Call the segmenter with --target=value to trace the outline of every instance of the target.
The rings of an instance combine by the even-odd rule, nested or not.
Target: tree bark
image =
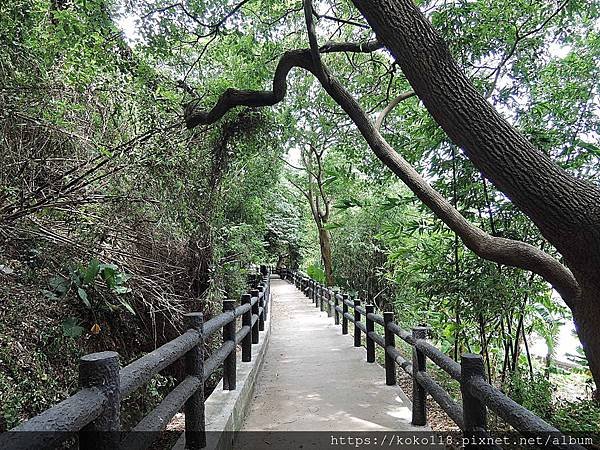
[[[326,286],[333,286],[334,282],[332,264],[331,239],[329,231],[321,226],[318,230],[319,236],[320,247],[321,255],[325,273],[326,281]]]

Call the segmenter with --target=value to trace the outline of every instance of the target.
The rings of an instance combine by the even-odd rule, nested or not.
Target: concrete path
[[[291,284],[278,278],[272,280],[272,333],[264,364],[259,374],[252,401],[242,431],[415,431],[428,429],[411,425],[411,403],[398,386],[385,386],[383,368],[377,364],[366,364],[365,349],[353,347],[352,335],[341,335],[341,326],[335,326],[332,318],[321,312]]]

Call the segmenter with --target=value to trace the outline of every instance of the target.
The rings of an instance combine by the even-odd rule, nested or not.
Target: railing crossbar
[[[420,350],[440,368],[450,375],[455,381],[460,381],[461,377],[461,365],[443,353],[438,349],[429,343],[423,340],[417,340],[414,345],[416,347]]]
[[[227,357],[235,348],[235,342],[231,341],[227,341],[222,344],[216,351],[211,354],[211,356],[204,361],[204,380],[205,382],[216,369],[218,367],[222,364]]]
[[[384,321],[383,316],[374,313],[370,313],[366,315],[367,319],[369,319],[376,323],[377,323],[382,326],[384,326]]]
[[[182,407],[189,397],[199,388],[202,381],[194,376],[188,376],[163,398],[163,400],[134,427],[125,439],[121,447],[122,450],[139,450],[144,449],[151,445],[160,431],[164,430],[171,419]]]
[[[413,338],[411,333],[407,331],[402,329],[401,327],[394,323],[389,323],[388,325],[388,329],[394,333],[397,336],[406,342],[411,345],[414,345],[415,341],[415,339]]]
[[[187,330],[186,332],[169,342],[142,357],[121,369],[120,374],[120,392],[121,398],[126,398],[133,392],[148,382],[155,375],[179,359],[199,342],[199,335],[197,331],[193,330]]]
[[[378,345],[382,348],[385,348],[385,343],[384,338],[375,332],[371,331],[367,333],[367,336],[371,339]]]
[[[457,425],[460,429],[464,429],[463,414],[463,408],[457,402],[453,400],[449,393],[444,390],[428,373],[419,371],[413,372],[411,367],[412,374],[423,388],[428,392],[439,405]]]
[[[354,323],[355,327],[359,328],[365,335],[367,332],[366,326],[365,324],[361,322],[357,322],[355,321]]]
[[[249,326],[243,326],[240,330],[236,332],[235,339],[236,344],[240,343],[251,331],[251,327]]]

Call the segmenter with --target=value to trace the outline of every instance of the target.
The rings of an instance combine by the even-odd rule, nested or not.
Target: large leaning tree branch
[[[217,121],[230,109],[240,106],[257,107],[272,106],[284,99],[287,89],[286,78],[292,68],[298,67],[310,72],[317,77],[326,91],[351,118],[377,157],[401,179],[414,193],[425,204],[452,230],[457,233],[467,247],[479,256],[487,260],[531,271],[541,276],[555,288],[567,303],[571,304],[578,295],[579,287],[570,270],[550,255],[531,245],[523,242],[492,236],[472,224],[463,216],[438,192],[401,156],[392,148],[376,129],[355,99],[346,90],[329,72],[326,67],[321,68],[327,77],[319,78],[310,49],[290,50],[283,54],[276,68],[271,91],[254,91],[229,88],[221,95],[215,105],[207,111],[201,109],[193,102],[186,108],[184,118],[189,129],[201,124],[211,124]]]
[[[421,101],[450,139],[497,188],[506,195],[517,208],[530,218],[543,235],[562,255],[565,262],[585,288],[588,305],[597,302],[600,283],[600,241],[599,237],[600,211],[600,186],[576,177],[558,165],[546,154],[535,146],[502,116],[493,107],[475,87],[453,57],[448,46],[412,0],[351,0],[368,21],[378,39],[390,52]],[[600,383],[600,350],[598,354],[598,380]],[[600,334],[597,345],[600,349]]]

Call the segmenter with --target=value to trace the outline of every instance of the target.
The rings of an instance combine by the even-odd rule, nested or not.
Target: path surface
[[[349,335],[341,335],[341,326],[335,326],[332,318],[328,318],[326,312],[321,312],[291,284],[275,277],[272,281],[272,330],[271,339],[244,425],[243,431],[383,431],[424,430],[410,425],[411,415],[410,402],[398,386],[385,386],[383,368],[377,364],[366,364],[365,349],[353,347],[353,338]]]

